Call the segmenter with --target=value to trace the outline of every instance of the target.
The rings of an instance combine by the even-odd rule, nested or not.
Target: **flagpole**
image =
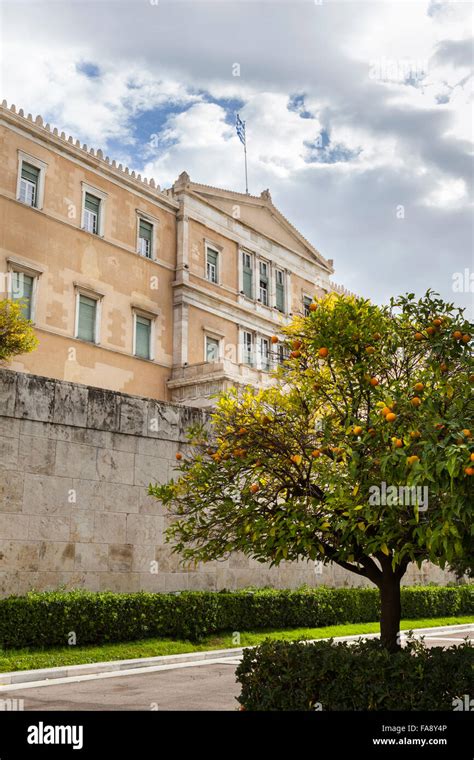
[[[245,164],[245,178],[246,190],[246,194],[249,194],[248,187],[248,179],[247,164],[247,160],[246,139],[246,131],[245,134],[244,150]],[[244,123],[244,130],[245,128],[245,121]]]

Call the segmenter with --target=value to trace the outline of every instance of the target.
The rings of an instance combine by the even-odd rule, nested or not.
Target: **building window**
[[[138,251],[141,255],[151,259],[152,257],[153,224],[139,217]]]
[[[281,365],[283,364],[288,357],[288,352],[284,345],[280,342],[277,346],[276,353],[276,361]]]
[[[218,339],[206,336],[205,343],[205,350],[206,362],[217,362],[219,359],[220,342]]]
[[[268,263],[260,261],[259,266],[259,275],[260,273],[259,281],[259,299],[262,304],[268,306],[269,301],[268,284]]]
[[[39,180],[40,170],[36,167],[26,162],[22,162],[19,200],[24,203],[30,206],[36,207],[37,203]]]
[[[285,312],[285,278],[283,270],[276,269],[275,274],[275,286],[276,308],[281,312]]]
[[[77,304],[77,318],[76,337],[83,340],[94,343],[98,343],[98,300],[79,293]]]
[[[253,350],[253,334],[248,331],[244,331],[242,338],[242,363],[253,366],[254,361]]]
[[[11,299],[14,301],[19,301],[21,306],[22,314],[26,319],[31,320],[33,319],[33,298],[35,277],[24,273],[23,272],[13,271],[11,274],[12,278],[11,287]]]
[[[244,294],[249,298],[253,298],[253,259],[252,254],[247,252],[242,252],[242,289]]]
[[[270,367],[270,344],[269,339],[264,337],[260,337],[259,342],[259,349],[260,369],[265,371],[269,371]]]
[[[100,213],[101,199],[95,196],[90,193],[86,192],[84,198],[83,223],[83,228],[87,231],[94,234],[99,234]]]
[[[148,359],[152,359],[152,346],[151,342],[152,334],[152,320],[138,314],[135,314],[135,336],[134,355],[141,358]]]
[[[206,248],[206,279],[213,283],[218,283],[218,252],[211,248]]]
[[[310,313],[310,306],[312,302],[312,298],[308,296],[303,296],[303,306],[304,316],[307,317]]]
[[[41,209],[43,204],[44,185],[44,181],[47,165],[46,163],[22,151],[18,151],[18,167],[17,190],[16,196],[19,201],[31,207]]]

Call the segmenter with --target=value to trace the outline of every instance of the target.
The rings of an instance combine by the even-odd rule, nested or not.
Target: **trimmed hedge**
[[[378,640],[359,641],[353,644],[324,641],[314,643],[267,641],[255,648],[244,650],[243,658],[236,671],[237,679],[243,687],[238,700],[245,710],[260,711],[411,710],[453,710],[453,701],[474,693],[474,646],[465,643],[444,650],[440,647],[426,648],[419,642],[411,640],[403,650],[394,654],[387,653]]]
[[[276,628],[318,627],[348,623],[375,622],[379,620],[379,593],[377,588],[318,588],[280,591],[271,589],[212,592],[150,593],[146,592],[124,593],[75,591],[67,592],[32,592],[24,596],[13,596],[0,600],[0,644],[5,648],[61,646],[67,644],[70,632],[74,632],[79,645],[126,641],[158,637],[197,640],[209,634],[227,630],[236,631]],[[474,584],[448,587],[402,587],[402,615],[409,619],[474,614]]]

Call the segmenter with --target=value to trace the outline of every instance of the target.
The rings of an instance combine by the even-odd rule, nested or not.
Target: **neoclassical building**
[[[184,171],[170,189],[161,190],[159,186],[63,133],[4,102],[0,110],[0,283],[1,297],[21,298],[25,312],[34,321],[40,347],[31,354],[17,357],[11,366],[15,370],[198,407],[210,404],[214,393],[236,384],[264,385],[274,364],[284,359],[281,347],[275,349],[270,340],[295,314],[305,312],[313,296],[337,288],[329,279],[334,267],[275,207],[268,190],[254,196],[194,183]]]

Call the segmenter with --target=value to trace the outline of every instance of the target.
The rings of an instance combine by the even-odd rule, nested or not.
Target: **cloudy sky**
[[[327,258],[335,259],[335,280],[381,303],[394,294],[411,291],[421,294],[430,286],[474,315],[474,271],[472,211],[472,4],[460,0],[334,1],[172,0],[54,0],[4,0],[1,7],[2,97],[47,121],[167,187],[184,169],[198,182],[244,191],[243,153],[233,125],[238,111],[247,124],[250,193],[257,194],[269,187],[275,204]]]

